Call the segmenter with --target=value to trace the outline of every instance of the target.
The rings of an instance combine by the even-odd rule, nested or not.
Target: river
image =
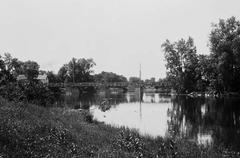
[[[189,140],[205,146],[222,145],[236,151],[240,151],[240,98],[223,98],[225,99],[207,98],[200,97],[198,98],[194,98],[187,96],[172,96],[155,93],[144,93],[140,96],[138,92],[125,93],[121,93],[105,91],[102,91],[94,95],[80,96],[80,97],[72,95],[65,96],[64,103],[68,106],[72,106],[72,108],[87,107],[93,115],[94,119],[116,127],[123,126],[138,130],[140,134],[155,137],[161,136],[162,137],[170,137],[185,138]]]

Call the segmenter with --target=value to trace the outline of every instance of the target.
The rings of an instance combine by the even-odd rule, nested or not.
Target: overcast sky
[[[33,60],[38,62],[41,69],[57,71],[63,64],[68,62],[72,57],[81,58],[93,58],[97,65],[94,69],[96,73],[103,71],[110,71],[130,77],[139,75],[139,63],[142,63],[142,75],[144,79],[152,77],[161,78],[165,77],[165,64],[161,44],[167,39],[173,41],[190,36],[194,38],[198,53],[209,53],[209,49],[207,46],[209,34],[211,30],[211,23],[216,23],[221,18],[227,18],[231,16],[235,16],[240,20],[240,0],[136,0],[20,0],[0,0],[0,54],[8,52],[21,60]]]

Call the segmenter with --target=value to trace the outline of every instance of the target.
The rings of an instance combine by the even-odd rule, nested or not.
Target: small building
[[[17,81],[23,81],[27,80],[27,77],[24,75],[18,75],[17,77]]]
[[[42,74],[44,75],[38,75],[37,80],[41,81],[43,84],[48,84],[49,82],[49,80],[46,74]]]
[[[49,82],[49,80],[46,74],[42,74],[44,75],[38,75],[37,80],[41,81],[43,84],[48,84]],[[26,81],[27,79],[28,78],[24,75],[18,75],[17,77],[17,81]]]

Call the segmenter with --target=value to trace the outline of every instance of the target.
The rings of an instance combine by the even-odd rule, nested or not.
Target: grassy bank
[[[25,158],[28,157],[80,157],[86,158],[87,157],[124,157],[128,158],[131,157],[188,157],[192,158],[201,157],[235,157],[240,156],[236,153],[228,151],[220,147],[209,149],[202,147],[198,147],[196,144],[183,140],[161,139],[163,138],[154,139],[147,137],[142,137],[135,131],[123,128],[114,128],[108,125],[94,121],[92,121],[91,116],[87,111],[81,111],[62,108],[45,108],[30,104],[16,103],[11,103],[1,98],[0,99],[0,158],[11,157]]]

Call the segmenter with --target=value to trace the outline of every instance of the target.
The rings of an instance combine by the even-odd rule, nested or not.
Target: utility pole
[[[140,118],[140,122],[142,119],[142,104],[141,106],[142,99],[142,95],[141,88],[142,90],[141,86],[142,88],[141,83],[141,72],[142,74],[141,69],[141,64],[140,62],[140,66],[139,77],[140,81],[139,86],[139,92],[140,106],[140,112],[139,110]]]
[[[139,74],[140,82],[141,84],[141,62],[140,64],[140,70]]]
[[[141,73],[141,62],[140,65],[139,75],[140,83],[139,81],[140,94],[140,100],[141,98],[141,90],[142,86],[141,77],[142,73],[141,75],[142,71]]]

